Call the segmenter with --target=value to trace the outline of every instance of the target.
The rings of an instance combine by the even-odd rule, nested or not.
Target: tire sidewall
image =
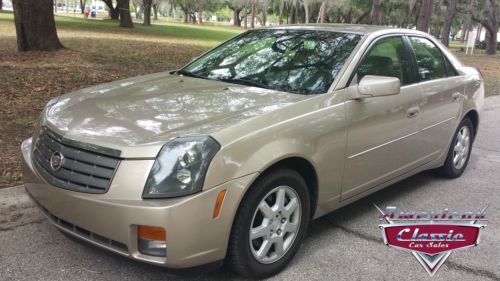
[[[464,118],[460,123],[453,136],[452,142],[451,142],[444,168],[446,175],[453,178],[458,177],[463,173],[467,166],[470,159],[470,155],[472,150],[473,143],[475,138],[473,124],[469,118]],[[468,151],[467,158],[463,166],[459,169],[456,168],[453,162],[453,157],[454,149],[457,139],[457,137],[460,131],[464,126],[468,127],[470,134],[470,138],[469,147]]]
[[[231,245],[233,249],[239,252],[241,258],[247,273],[239,272],[241,274],[257,278],[265,278],[273,275],[282,270],[291,260],[299,248],[302,241],[306,235],[310,216],[310,203],[309,194],[306,183],[298,173],[292,170],[286,169],[280,169],[269,173],[254,183],[243,200],[237,215],[237,219],[235,227],[242,228],[237,232],[244,235],[238,239],[241,242],[236,245]],[[275,262],[268,264],[260,263],[254,256],[251,251],[250,244],[250,230],[253,218],[258,206],[264,197],[272,190],[279,186],[288,186],[296,192],[300,201],[301,215],[299,230],[291,247],[285,255]]]

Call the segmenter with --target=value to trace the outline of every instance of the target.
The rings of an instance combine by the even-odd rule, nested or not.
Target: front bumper
[[[22,143],[23,163],[23,179],[26,190],[51,221],[62,230],[81,239],[119,254],[138,260],[175,269],[193,267],[222,260],[225,256],[232,224],[237,208],[244,192],[257,174],[252,174],[220,185],[190,196],[170,199],[142,199],[143,187],[154,160],[122,160],[108,191],[104,194],[90,194],[71,191],[48,185],[35,171],[31,163],[31,138]],[[163,227],[166,231],[167,257],[157,257],[145,255],[138,251],[137,225],[156,226]],[[218,218],[212,218],[218,192],[226,190],[225,198]]]

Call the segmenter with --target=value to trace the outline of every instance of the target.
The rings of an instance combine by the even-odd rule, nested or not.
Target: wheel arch
[[[310,161],[303,157],[297,156],[290,156],[285,158],[277,160],[276,162],[271,163],[262,170],[258,177],[255,178],[250,186],[255,182],[265,175],[272,172],[272,171],[282,167],[285,167],[293,170],[300,174],[306,183],[309,192],[310,198],[310,218],[314,217],[317,205],[319,188],[318,183],[318,178],[316,170],[314,166]],[[248,191],[251,187],[245,191],[244,197]]]
[[[473,123],[474,137],[477,135],[479,123],[479,114],[475,109],[471,109],[466,113],[462,119],[465,118],[469,118],[472,122]]]

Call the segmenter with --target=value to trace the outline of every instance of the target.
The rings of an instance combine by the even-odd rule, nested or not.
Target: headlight
[[[163,146],[153,166],[146,183],[143,194],[143,198],[163,198],[183,196],[201,191],[204,180],[209,164],[221,146],[213,139],[207,136],[200,137],[187,137],[175,139]]]

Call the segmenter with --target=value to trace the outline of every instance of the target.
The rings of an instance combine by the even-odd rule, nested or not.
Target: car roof
[[[407,29],[401,28],[396,28],[388,26],[373,25],[355,24],[299,24],[297,25],[285,25],[269,27],[268,29],[279,29],[302,30],[314,30],[327,31],[347,33],[352,33],[365,35],[375,33],[400,33],[423,34],[416,30]]]

